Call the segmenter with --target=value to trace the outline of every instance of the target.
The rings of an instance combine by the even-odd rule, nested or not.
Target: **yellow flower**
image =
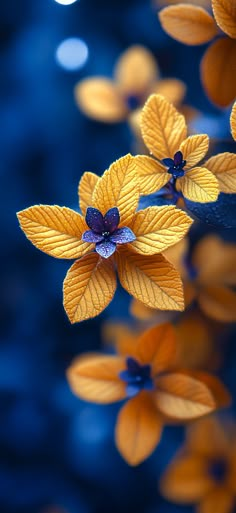
[[[187,432],[187,439],[185,444],[168,467],[161,480],[160,485],[161,492],[167,499],[176,503],[185,504],[196,504],[198,513],[233,513],[236,497],[236,443],[235,426],[222,424],[216,419],[212,417],[198,421],[190,426]]]
[[[108,404],[128,398],[128,400],[121,410],[118,416],[115,435],[117,448],[126,461],[131,465],[137,465],[150,455],[160,440],[165,419],[185,422],[202,416],[229,403],[229,394],[216,377],[200,372],[195,372],[173,370],[176,342],[174,330],[170,324],[164,324],[150,328],[139,337],[136,344],[131,344],[122,348],[122,354],[115,356],[111,356],[88,354],[76,359],[68,369],[67,376],[73,392],[78,396],[87,401]]]
[[[164,95],[172,102],[178,104],[181,102],[185,94],[185,85],[180,80],[174,79],[159,79],[159,70],[156,61],[150,51],[143,46],[135,45],[126,50],[119,58],[115,67],[114,80],[110,80],[103,77],[94,77],[84,79],[77,84],[75,88],[75,95],[76,101],[80,109],[88,116],[97,120],[111,123],[123,121],[129,117],[132,127],[137,128],[139,121],[139,112],[148,96],[153,92],[158,92]]]
[[[204,88],[211,101],[221,107],[226,107],[236,98],[236,68],[235,64],[236,46],[236,5],[234,0],[212,0],[213,17],[203,8],[185,3],[164,8],[159,14],[159,18],[162,26],[165,31],[176,40],[189,45],[198,45],[206,43],[219,36],[209,47],[205,53],[201,62],[201,77]]]
[[[208,202],[216,201],[219,191],[218,182],[214,175],[205,167],[196,166],[205,156],[208,150],[209,144],[209,137],[205,134],[191,136],[187,137],[187,129],[184,116],[177,111],[173,105],[160,95],[151,95],[143,108],[141,124],[142,135],[145,143],[154,158],[146,156],[137,156],[136,159],[137,172],[139,176],[140,190],[141,194],[146,195],[150,194],[166,186],[172,196],[178,195],[179,190],[189,200],[203,203]]]
[[[134,159],[131,155],[127,155],[112,164],[101,178],[92,173],[85,173],[81,179],[79,187],[81,215],[75,211],[65,207],[42,205],[31,207],[18,213],[18,218],[22,229],[31,242],[39,249],[52,256],[65,259],[78,259],[69,270],[64,281],[64,307],[71,322],[75,323],[95,316],[102,312],[112,299],[116,289],[116,267],[122,285],[129,293],[149,306],[164,309],[182,310],[184,307],[182,285],[179,274],[161,253],[184,236],[192,223],[191,219],[183,212],[172,206],[164,207],[152,207],[136,212],[139,200],[139,191]]]

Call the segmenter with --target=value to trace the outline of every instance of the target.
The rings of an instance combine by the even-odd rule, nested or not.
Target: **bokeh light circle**
[[[56,59],[58,64],[63,68],[69,71],[73,71],[81,69],[85,64],[88,58],[88,48],[85,42],[78,38],[72,37],[74,38],[69,38],[61,42],[56,51]]]
[[[62,5],[69,5],[74,3],[78,0],[55,0],[56,2]]]

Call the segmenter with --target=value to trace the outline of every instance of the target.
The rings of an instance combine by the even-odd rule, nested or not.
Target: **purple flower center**
[[[122,244],[134,241],[136,237],[130,228],[126,227],[118,228],[120,221],[119,209],[116,207],[109,209],[103,217],[102,213],[98,209],[88,206],[85,219],[90,230],[85,231],[82,236],[82,240],[89,243],[94,243],[96,252],[104,258],[108,258],[115,252],[117,244]]]
[[[181,151],[175,152],[174,159],[168,158],[162,160],[162,162],[167,168],[168,166],[168,170],[167,172],[172,175],[175,179],[183,176],[185,172],[183,168],[184,168],[186,164],[186,160],[183,160],[183,155]]]
[[[126,362],[127,368],[120,372],[119,377],[127,383],[126,390],[128,397],[132,397],[138,394],[142,390],[153,390],[154,386],[153,381],[151,377],[151,365],[142,365],[136,360],[130,357],[127,357]]]
[[[227,461],[223,458],[218,458],[213,460],[209,463],[208,472],[209,476],[217,483],[219,484],[223,482],[226,479],[229,469]]]

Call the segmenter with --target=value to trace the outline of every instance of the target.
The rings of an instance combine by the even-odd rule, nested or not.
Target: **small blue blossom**
[[[227,463],[225,459],[223,458],[219,458],[210,462],[208,470],[210,477],[214,479],[215,482],[220,484],[221,483],[226,479],[228,472],[229,468]]]
[[[120,217],[118,208],[116,207],[109,209],[103,217],[102,213],[98,209],[88,206],[85,220],[90,229],[84,232],[82,236],[82,240],[89,243],[95,243],[95,249],[98,254],[104,258],[108,258],[115,252],[117,244],[122,244],[134,241],[136,237],[130,228],[126,227],[118,228]]]
[[[183,160],[183,155],[181,151],[177,151],[174,156],[174,159],[168,158],[163,159],[162,162],[167,168],[168,166],[168,170],[167,172],[173,176],[173,178],[177,179],[178,178],[184,176],[185,171],[183,169],[186,164],[186,160]]]
[[[123,381],[127,382],[126,392],[128,397],[132,397],[138,394],[142,389],[148,390],[152,390],[154,387],[153,381],[151,377],[151,365],[142,365],[136,360],[130,357],[129,356],[126,360],[127,369],[120,372],[119,376]]]

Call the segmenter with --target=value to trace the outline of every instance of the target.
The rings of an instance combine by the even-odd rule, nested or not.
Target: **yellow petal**
[[[170,104],[162,95],[151,95],[145,105],[143,109],[141,123],[142,136],[146,145],[150,151],[157,159],[161,160],[165,158],[173,158],[181,143],[186,137],[187,131],[184,116],[179,113],[172,104]]]
[[[135,166],[137,175],[139,180],[140,194],[143,195],[148,195],[153,193],[159,190],[169,181],[170,177],[166,171],[166,168],[156,160],[151,157],[139,155],[135,157]]]
[[[116,253],[118,272],[121,284],[127,292],[148,306],[162,310],[184,310],[183,292],[182,283],[179,274],[174,268],[161,254],[153,256],[147,257],[123,250]]]
[[[203,499],[198,508],[198,513],[232,513],[234,507],[235,499],[233,493],[229,491],[226,487],[219,487],[215,486]]]
[[[232,109],[230,119],[230,123],[232,136],[236,141],[236,102],[235,102]]]
[[[159,19],[163,28],[170,36],[179,41],[188,45],[196,45],[203,44],[209,41],[217,34],[218,30],[217,26],[213,18],[206,10],[201,7],[184,4],[171,6],[165,8],[159,12]]]
[[[145,331],[139,338],[137,343],[136,354],[139,361],[144,364],[150,364],[152,367],[152,375],[165,371],[172,366],[175,358],[176,346],[176,335],[174,329],[170,323],[166,323],[164,324],[152,327]]]
[[[207,476],[206,469],[206,463],[203,457],[199,454],[180,453],[169,465],[160,482],[160,490],[162,495],[168,500],[179,503],[185,504],[189,504],[200,501],[212,487],[212,480]]]
[[[144,47],[139,45],[134,45],[127,49],[118,60],[115,72],[115,78],[122,92],[127,95],[147,95],[151,85],[157,79],[158,69],[156,60],[150,51]]]
[[[137,465],[147,458],[154,450],[160,439],[162,431],[162,425],[160,417],[149,393],[143,391],[135,397],[127,402],[120,412],[117,421],[115,438],[116,436],[116,445],[123,458],[131,465],[133,466]]]
[[[213,173],[216,177],[219,183],[220,191],[226,193],[236,193],[236,155],[231,153],[225,152],[226,153],[219,154],[212,157],[204,164],[207,169]]]
[[[210,45],[203,57],[201,64],[201,77],[204,88],[211,101],[221,107],[226,107],[236,98],[236,65],[235,61],[236,49],[236,41],[231,39],[222,37]]]
[[[85,172],[82,176],[80,181],[79,184],[78,190],[79,200],[80,209],[83,215],[85,216],[87,208],[88,207],[92,205],[92,195],[99,178],[96,174],[89,172]]]
[[[204,383],[187,373],[174,372],[164,375],[156,380],[156,385],[157,389],[156,394],[156,403],[161,412],[171,418],[182,420],[188,420],[200,417],[215,410],[216,408],[216,402],[211,392]]]
[[[194,267],[198,270],[198,283],[204,284],[225,285],[236,285],[236,246],[232,243],[227,243],[215,235],[209,235],[200,240],[195,248],[192,259]]]
[[[205,156],[208,150],[209,146],[209,137],[205,133],[200,135],[194,135],[189,137],[184,141],[180,144],[180,150],[183,154],[183,159],[186,160],[186,167],[187,169],[192,167],[199,163]]]
[[[178,104],[182,103],[184,97],[186,93],[186,85],[181,81],[177,79],[173,79],[169,78],[171,79],[165,79],[159,80],[154,91],[153,90],[154,93],[159,94],[163,96],[171,103],[175,105],[180,105]]]
[[[202,288],[198,296],[198,302],[201,308],[207,316],[222,322],[236,322],[236,293],[226,287],[214,285],[210,286],[205,286],[204,289]]]
[[[229,37],[236,38],[236,5],[234,1],[230,0],[212,0],[212,7],[215,19],[222,31],[226,33]]]
[[[184,176],[177,180],[179,186],[183,194],[183,196],[192,201],[202,203],[213,202],[217,200],[219,192],[219,187],[218,182],[214,175],[207,169],[203,167],[196,167],[191,170],[187,171]]]
[[[135,164],[135,159],[129,153],[127,155],[114,162],[103,175],[96,185],[92,198],[93,206],[100,210],[103,215],[112,207],[116,207],[119,209],[120,217],[120,225],[126,226],[131,222],[138,205],[139,197],[138,181],[136,177]]]
[[[78,106],[86,115],[99,121],[110,123],[122,121],[126,116],[128,112],[124,102],[123,98],[115,84],[112,81],[102,77],[95,78],[90,78],[79,81],[75,88],[75,99]]]
[[[143,255],[153,255],[161,252],[180,241],[187,233],[193,221],[186,213],[174,206],[169,206],[157,207],[149,207],[136,213],[132,225],[132,230],[136,237],[135,241],[128,245],[130,248]]]
[[[79,397],[87,401],[98,403],[110,403],[124,399],[126,397],[125,382],[119,379],[119,373],[125,368],[125,362],[123,358],[115,356],[93,355],[82,355],[82,358],[76,358],[67,371],[67,378],[73,392]]]
[[[81,215],[74,211],[65,207],[42,205],[37,205],[21,211],[17,215],[21,227],[28,239],[39,249],[53,257],[65,259],[74,259],[83,255],[93,248],[93,245],[83,242],[81,239],[83,232],[87,230],[87,226]]]
[[[102,312],[111,301],[114,295],[116,288],[116,281],[115,274],[111,260],[101,259],[97,253],[92,253],[75,262],[68,272],[64,281],[63,291],[64,293],[64,307],[69,318],[72,323],[95,317]]]

